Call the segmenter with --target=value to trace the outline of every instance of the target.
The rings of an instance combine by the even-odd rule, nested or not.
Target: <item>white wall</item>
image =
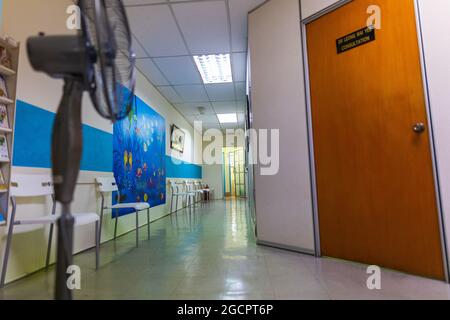
[[[213,196],[214,200],[219,200],[224,198],[223,181],[223,166],[220,164],[213,165],[203,165],[203,182],[209,186],[209,187],[214,189],[214,194]]]
[[[438,166],[442,200],[442,204],[445,220],[447,239],[450,240],[450,21],[448,17],[450,10],[450,1],[446,0],[419,0],[419,9],[422,26],[428,86],[430,97],[430,103],[435,139],[436,154]]]
[[[273,176],[261,176],[257,165],[255,180],[257,227],[259,241],[285,246],[307,252],[314,252],[313,215],[310,182],[310,170],[308,148],[303,69],[301,52],[300,11],[298,0],[271,0],[249,15],[249,45],[251,65],[251,76],[252,104],[255,129],[280,129],[280,172]]]
[[[18,78],[18,99],[55,113],[62,94],[62,81],[51,79],[47,75],[34,72],[29,64],[25,46],[28,37],[42,31],[48,34],[67,34],[71,32],[66,29],[66,7],[74,2],[70,0],[3,0],[3,32],[10,35],[21,42],[21,49]],[[138,72],[136,94],[156,111],[166,119],[167,154],[190,163],[201,164],[201,145],[198,141],[198,134],[194,135],[194,131],[192,127],[159,93],[146,79],[142,74]],[[48,236],[48,227],[18,227],[14,236],[8,271],[7,281],[11,281],[33,272],[43,267]],[[94,179],[98,176],[112,176],[112,173],[81,171],[73,205],[73,212],[100,212],[100,200],[94,185]],[[92,106],[89,97],[85,95],[83,105],[83,123],[111,134],[113,130],[110,122],[103,119],[98,115]],[[49,213],[50,204],[36,199],[19,202],[18,217],[29,216],[38,216]],[[187,133],[185,153],[181,155],[170,151],[170,126],[173,122]],[[94,243],[94,230],[92,226],[77,228],[75,235],[75,253],[92,247]],[[119,227],[119,233],[123,233],[133,230],[135,225],[135,218],[131,215],[120,218]],[[113,221],[108,213],[104,219],[104,227],[102,233],[103,242],[113,238]],[[13,174],[46,174],[51,173],[49,169],[14,167]],[[166,205],[151,209],[151,218],[156,219],[168,213],[170,204],[169,200]],[[5,241],[5,228],[0,228],[0,261],[3,261],[3,252]],[[139,219],[143,225],[146,221],[146,216],[145,211]],[[197,144],[193,143],[196,135]]]
[[[300,0],[301,2],[301,9],[302,19],[304,19],[334,4],[340,0]]]

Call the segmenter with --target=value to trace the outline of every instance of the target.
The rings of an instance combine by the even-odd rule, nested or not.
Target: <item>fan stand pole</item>
[[[65,78],[64,93],[55,120],[53,130],[52,162],[53,164],[53,177],[56,201],[62,203],[62,214],[58,221],[58,236],[55,291],[55,299],[60,300],[70,300],[73,298],[71,289],[68,282],[70,276],[68,268],[73,265],[73,246],[74,218],[71,214],[70,206],[72,202],[80,168],[82,144],[81,105],[84,86],[83,79],[77,78]]]

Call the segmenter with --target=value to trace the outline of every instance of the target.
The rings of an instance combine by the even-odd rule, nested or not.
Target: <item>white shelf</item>
[[[0,104],[9,105],[10,105],[14,104],[14,100],[8,98],[2,97],[0,97]]]
[[[12,166],[14,137],[15,117],[17,87],[19,56],[21,48],[18,42],[16,47],[10,43],[0,35],[0,45],[6,48],[11,57],[11,69],[0,64],[0,75],[2,75],[6,83],[8,93],[7,97],[0,97],[0,104],[5,105],[8,116],[9,124],[9,128],[0,128],[0,134],[6,136],[7,140],[9,155],[9,159],[7,158],[0,159],[0,170],[2,171],[5,181],[8,186],[8,190],[0,190],[0,215],[3,215],[4,220],[8,220],[7,213],[10,207],[8,195]],[[0,226],[6,225],[7,221],[3,223],[0,217]]]
[[[6,76],[12,76],[16,75],[16,72],[13,70],[2,65],[0,65],[0,74]]]

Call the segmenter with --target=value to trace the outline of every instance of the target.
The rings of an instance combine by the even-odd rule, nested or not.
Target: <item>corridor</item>
[[[151,240],[147,241],[146,227],[142,227],[140,248],[135,248],[135,236],[133,232],[102,246],[101,269],[96,274],[92,264],[95,252],[91,251],[75,256],[75,263],[82,268],[82,288],[74,294],[76,299],[150,299],[154,300],[171,299],[189,300],[204,299],[402,299],[450,299],[450,287],[444,283],[386,270],[382,271],[382,290],[369,291],[366,286],[366,266],[332,259],[317,259],[313,257],[255,245],[252,222],[246,213],[246,202],[234,201],[215,201],[198,207],[195,213],[184,211],[151,224]],[[0,292],[0,299],[53,299],[54,269],[47,272],[42,271],[13,283]]]

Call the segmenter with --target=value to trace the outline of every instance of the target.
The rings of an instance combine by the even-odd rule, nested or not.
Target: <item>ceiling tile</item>
[[[205,85],[208,95],[209,96],[211,101],[228,101],[235,100],[235,93],[234,84],[232,83],[226,83],[224,84],[213,84]]]
[[[170,84],[175,85],[198,84],[203,84],[199,73],[190,56],[182,56],[180,57],[154,58],[156,64],[160,69],[170,83]]]
[[[236,111],[236,102],[234,101],[230,101],[226,102],[213,102],[213,107],[216,113],[220,114],[227,113],[235,113]]]
[[[232,55],[232,64],[233,80],[236,82],[246,82],[247,64],[247,57],[246,53],[235,53],[233,54]]]
[[[153,5],[149,6],[145,6],[127,7],[127,11],[132,32],[139,40],[143,46],[152,57],[159,56],[166,56],[185,55],[188,53],[171,12],[167,5]]]
[[[218,119],[216,115],[200,115],[196,117],[198,120],[209,124],[219,124],[219,123]]]
[[[232,51],[235,52],[243,51],[247,51],[247,20],[248,12],[252,10],[265,1],[266,0],[229,0],[230,12],[231,31],[232,37]]]
[[[243,113],[238,113],[238,123],[240,124],[244,124],[246,119],[245,114]]]
[[[147,53],[145,51],[136,39],[137,38],[133,36],[132,43],[132,49],[136,56],[136,58],[143,58],[147,57]]]
[[[246,101],[238,101],[237,104],[237,112],[246,112],[247,110],[247,105]]]
[[[178,103],[182,103],[183,101],[181,98],[173,88],[174,87],[168,86],[162,86],[156,88],[165,96],[168,101],[174,104]]]
[[[151,59],[147,58],[149,59],[139,59],[136,61],[136,65],[139,70],[151,81],[153,85],[158,86],[160,86],[169,85],[169,84],[162,74],[158,69]]]
[[[198,121],[197,117],[194,115],[186,115],[184,116],[187,121],[192,124],[196,121]]]
[[[236,82],[235,85],[236,93],[236,97],[237,101],[245,101],[247,96],[246,91],[246,82]]]
[[[203,108],[203,114],[213,114],[215,113],[210,103],[208,102],[200,102],[196,103],[185,103],[177,104],[176,106],[178,110],[182,113],[186,115],[199,115],[201,114],[199,108]]]
[[[228,53],[231,49],[230,44],[229,28],[227,12],[225,1],[199,1],[201,2],[179,3],[172,5],[174,12],[189,48],[192,54]]]
[[[183,99],[182,102],[200,102],[207,101],[209,100],[205,90],[204,89],[203,85],[186,85],[182,86],[174,86],[174,88],[181,98]]]

